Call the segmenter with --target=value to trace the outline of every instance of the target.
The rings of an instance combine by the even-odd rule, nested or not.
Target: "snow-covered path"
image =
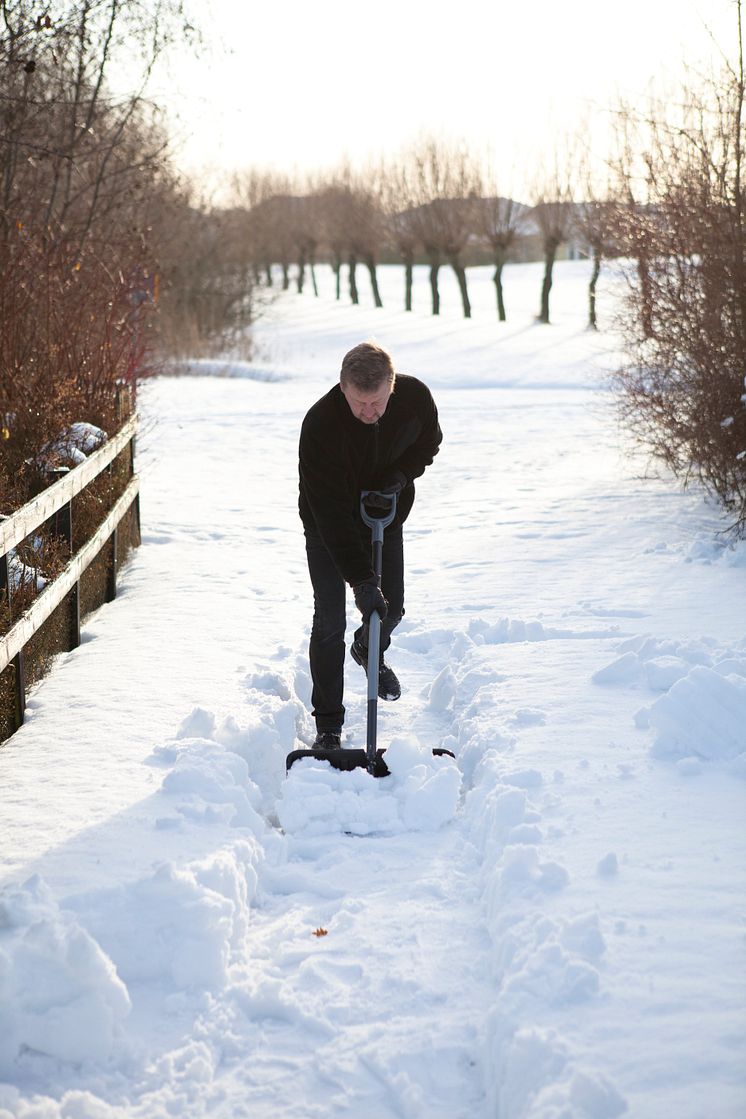
[[[614,360],[608,339],[582,331],[584,265],[564,265],[556,285],[557,324],[547,331],[529,324],[537,271],[524,265],[510,277],[520,310],[503,329],[491,323],[488,273],[472,278],[476,320],[465,324],[446,306],[441,321],[397,311],[399,270],[384,272],[384,312],[287,295],[259,325],[257,359],[233,378],[206,376],[152,381],[142,391],[143,546],[121,579],[121,596],[86,623],[83,646],[64,658],[30,700],[28,725],[0,753],[3,787],[0,926],[0,1118],[107,1119],[183,1116],[571,1119],[741,1117],[746,1106],[743,892],[746,723],[746,552],[721,548],[714,514],[670,482],[643,480],[616,433],[600,370]],[[307,657],[310,599],[296,499],[296,440],[302,414],[332,381],[344,350],[372,332],[435,391],[445,436],[442,452],[423,479],[407,532],[407,611],[391,657],[406,687],[400,704],[382,705],[380,735],[396,768],[384,783],[303,764],[283,781],[284,754],[311,735]],[[349,743],[359,745],[364,734],[364,676],[352,664],[347,689]],[[431,760],[428,747],[445,744],[457,754],[458,768]]]
[[[259,999],[267,998],[271,1016],[277,1015],[279,992],[285,1009],[253,1051],[260,1059],[247,1061],[245,1073],[252,1101],[249,1114],[410,1116],[474,1116],[484,1111],[484,1095],[478,1070],[481,1026],[488,1008],[483,976],[487,942],[474,885],[474,851],[457,835],[445,830],[413,845],[408,835],[365,841],[347,839],[330,846],[327,837],[290,846],[290,864],[271,882],[277,894],[268,908],[262,907],[252,928],[253,949],[247,971],[262,976]]]

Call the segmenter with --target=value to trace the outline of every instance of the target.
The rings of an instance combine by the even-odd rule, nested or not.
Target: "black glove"
[[[388,610],[388,605],[375,579],[369,579],[354,586],[353,590],[356,606],[360,611],[364,623],[369,623],[373,611],[377,612],[382,620],[386,617]]]
[[[365,499],[365,503],[373,508],[390,509],[391,505],[390,501],[386,500],[386,496],[398,495],[407,483],[406,475],[399,471],[395,471],[390,475],[376,488],[376,492],[368,494]],[[378,494],[384,495],[382,498]]]
[[[379,488],[380,492],[387,493],[399,494],[407,483],[407,477],[400,471],[395,471],[386,477],[383,483]]]

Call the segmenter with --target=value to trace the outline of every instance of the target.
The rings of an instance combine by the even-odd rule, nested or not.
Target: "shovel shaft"
[[[368,647],[367,692],[367,728],[366,743],[369,754],[374,758],[377,744],[377,707],[380,649],[381,619],[377,611],[374,611],[369,622]]]
[[[381,634],[381,618],[376,610],[371,615],[368,628],[367,695],[367,720],[366,751],[368,759],[368,768],[371,773],[376,762],[377,732],[377,710],[380,652]],[[364,491],[361,498],[361,515],[364,522],[371,530],[372,564],[379,588],[381,583],[384,530],[394,519],[397,501],[396,494],[384,495],[391,504],[383,517],[372,517],[367,513],[364,503],[368,491]]]

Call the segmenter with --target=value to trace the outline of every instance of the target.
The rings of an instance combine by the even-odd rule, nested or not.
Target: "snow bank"
[[[222,757],[224,765],[233,771],[235,777],[233,799],[245,797],[256,810],[271,817],[285,779],[285,758],[293,750],[313,740],[315,729],[309,714],[307,699],[300,693],[310,689],[307,673],[300,671],[292,674],[267,669],[249,673],[242,679],[250,710],[239,720],[229,714],[219,721],[212,711],[197,706],[182,722],[177,732],[178,748],[169,747],[173,756],[184,749],[184,744],[193,739],[193,747],[189,752],[197,771],[204,765],[204,756],[208,751],[212,758]],[[200,797],[200,775],[195,771],[192,792],[195,798]],[[221,778],[217,786],[224,786]]]
[[[72,916],[61,910],[43,880],[35,876],[20,886],[10,886],[0,894],[0,1076],[11,1078],[15,1060],[26,1053],[41,1054],[69,1062],[106,1061],[120,1036],[120,1025],[130,1011],[130,998],[110,958]]]
[[[545,829],[535,798],[546,786],[541,770],[518,766],[512,756],[521,730],[544,722],[542,711],[509,708],[499,694],[505,678],[490,666],[493,655],[486,646],[514,641],[542,641],[553,635],[540,624],[503,619],[491,625],[478,618],[468,625],[469,642],[460,644],[460,656],[435,678],[430,707],[451,718],[451,735],[444,743],[455,747],[468,790],[464,806],[464,826],[481,859],[483,912],[492,947],[492,979],[496,988],[494,1008],[487,1021],[482,1062],[489,1113],[508,1119],[555,1119],[561,1115],[581,1119],[615,1119],[627,1110],[627,1102],[612,1083],[587,1060],[557,1028],[563,1012],[592,1004],[603,995],[602,973],[606,944],[597,912],[581,912],[568,918],[550,916],[552,901],[571,884],[567,869],[558,861],[540,856]]]
[[[233,952],[239,947],[247,932],[251,902],[255,897],[262,852],[258,842],[241,840],[183,868],[164,861],[152,874],[114,889],[81,896],[73,901],[76,909],[128,984],[154,982],[181,990],[220,990],[226,985]]]
[[[746,540],[730,541],[723,541],[722,537],[713,535],[699,535],[685,548],[684,557],[686,563],[711,564],[720,564],[727,567],[746,568]]]
[[[345,773],[334,769],[327,763],[304,758],[294,764],[282,789],[276,813],[284,830],[294,835],[314,836],[332,833],[347,833],[355,835],[395,834],[407,831],[423,832],[434,831],[453,818],[457,808],[461,781],[459,769],[449,756],[435,756],[412,736],[393,739],[384,756],[391,775],[375,779],[362,768]]]
[[[162,781],[162,791],[171,798],[176,812],[184,819],[209,823],[222,822],[249,828],[256,834],[261,834],[266,826],[256,810],[262,794],[250,778],[246,762],[232,750],[213,740],[202,738],[187,738],[156,749],[150,761],[170,764],[171,768]],[[161,820],[161,826],[169,826],[168,817]]]
[[[705,667],[696,667],[651,705],[648,713],[649,723],[657,733],[652,748],[653,756],[678,759],[694,755],[712,761],[731,761],[746,751],[746,678],[734,675],[724,675]]]
[[[647,634],[624,641],[618,648],[620,656],[593,674],[592,679],[595,684],[641,686],[660,694],[653,703],[638,710],[635,716],[636,726],[656,732],[650,751],[654,757],[678,761],[681,772],[699,773],[698,759],[713,763],[729,763],[734,772],[746,771],[746,767],[738,761],[746,752],[746,659],[741,648],[720,647],[712,640],[662,641]]]
[[[218,827],[217,836],[241,829],[235,840],[184,866],[164,860],[146,874],[108,889],[96,889],[68,898],[63,911],[39,876],[0,892],[0,1077],[14,1078],[18,1061],[37,1054],[71,1063],[108,1061],[123,1042],[121,1023],[130,1011],[130,985],[154,983],[163,991],[221,991],[229,982],[231,965],[245,942],[265,848],[259,838],[268,828],[254,807],[261,795],[248,776],[247,764],[234,752],[210,739],[177,739],[153,752],[149,763],[168,768],[152,807],[152,830]],[[82,1104],[62,1109],[60,1115],[99,1115]],[[198,712],[189,719],[190,726],[209,727],[209,716]]]
[[[588,1119],[613,1119],[627,1111],[626,1100],[600,1072],[587,1066],[584,1059],[556,1029],[537,1025],[552,1011],[581,1006],[599,998],[602,988],[600,967],[606,948],[597,913],[582,913],[568,920],[555,919],[547,915],[546,900],[569,885],[569,875],[561,863],[540,859],[541,819],[525,790],[495,782],[501,763],[495,755],[486,758],[478,771],[479,780],[467,798],[467,815],[473,839],[482,853],[486,920],[493,946],[493,970],[497,989],[495,1009],[488,1020],[483,1065],[490,1112],[504,1119],[549,1119],[562,1115]]]
[[[712,643],[704,639],[697,641],[660,640],[648,635],[639,635],[622,642],[618,647],[619,656],[592,675],[592,681],[597,684],[612,685],[640,683],[655,691],[666,691],[681,678],[687,674],[693,665],[714,665],[718,653]]]

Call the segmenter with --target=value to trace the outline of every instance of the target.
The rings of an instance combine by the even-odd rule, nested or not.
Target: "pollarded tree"
[[[465,317],[472,317],[462,253],[475,227],[474,208],[479,186],[479,178],[475,160],[465,149],[428,137],[416,145],[410,153],[416,204],[411,214],[420,240],[430,261],[430,278],[433,314],[439,314],[440,308],[438,273],[444,259],[451,264],[458,282]]]
[[[510,197],[505,197],[499,193],[496,176],[490,169],[482,179],[479,192],[479,197],[475,202],[475,228],[491,247],[495,269],[493,280],[496,291],[497,310],[499,321],[506,322],[506,313],[502,280],[503,270],[511,248],[525,227],[528,207]]]
[[[592,268],[588,289],[588,329],[598,330],[596,294],[603,259],[619,254],[617,238],[619,204],[608,191],[603,197],[591,197],[589,189],[589,197],[575,206],[574,224],[576,236],[586,247],[592,261]]]
[[[386,225],[383,202],[382,170],[370,167],[351,178],[352,198],[352,205],[350,216],[352,224],[347,237],[357,258],[365,264],[369,274],[374,303],[378,309],[383,306],[378,283],[377,266],[379,257],[386,240]]]
[[[303,294],[307,267],[310,271],[314,294],[318,297],[318,289],[315,272],[316,253],[322,233],[322,223],[321,208],[318,196],[303,185],[298,184],[297,193],[288,196],[286,201],[288,230],[295,249],[297,268],[296,282],[298,294]]]
[[[413,272],[418,242],[418,231],[416,217],[413,212],[415,204],[415,195],[412,179],[411,167],[405,159],[397,159],[386,166],[382,178],[383,195],[382,200],[387,239],[399,254],[404,265],[405,273],[405,310],[412,311]]]
[[[560,245],[567,241],[572,231],[574,218],[572,200],[573,194],[571,172],[572,160],[568,152],[561,155],[556,149],[551,167],[546,167],[537,177],[532,193],[533,208],[530,214],[537,227],[544,257],[544,272],[538,321],[545,324],[550,323],[550,295],[553,279],[553,268]]]
[[[266,195],[249,211],[248,218],[251,228],[251,234],[264,265],[270,283],[272,264],[279,264],[282,272],[282,291],[288,291],[291,282],[290,267],[296,253],[296,243],[293,223],[295,198],[288,178],[272,175],[268,183]]]
[[[588,330],[598,330],[597,299],[597,287],[603,260],[621,254],[618,233],[621,201],[609,167],[612,161],[608,155],[600,160],[598,144],[591,141],[592,131],[589,122],[578,129],[576,149],[579,153],[575,176],[581,200],[573,206],[573,234],[583,252],[591,259],[592,268],[588,286]]]
[[[274,246],[273,228],[274,222],[272,206],[267,204],[269,199],[284,191],[285,183],[272,173],[261,169],[251,167],[233,174],[231,181],[231,192],[235,207],[243,212],[256,281],[263,272],[267,287],[273,287],[272,269]]]
[[[320,186],[317,195],[321,224],[323,242],[328,249],[335,278],[336,300],[341,299],[342,266],[346,258],[348,265],[348,278],[350,298],[353,304],[359,304],[359,294],[357,284],[357,256],[351,247],[350,233],[354,220],[354,200],[350,184],[344,175],[336,173]]]
[[[658,219],[657,208],[648,203],[646,181],[651,171],[650,139],[647,133],[647,123],[622,102],[617,111],[615,121],[616,154],[612,158],[613,189],[619,201],[614,216],[615,227],[613,233],[624,255],[635,262],[640,322],[645,337],[653,337],[653,288],[651,275],[652,255],[655,251]]]
[[[360,299],[357,277],[357,265],[362,263],[368,270],[375,307],[382,307],[382,301],[378,282],[377,265],[386,234],[382,205],[380,175],[371,170],[356,175],[348,165],[342,165],[318,193],[324,216],[325,242],[329,248],[336,279],[337,298],[340,298],[342,262],[347,261],[350,298],[353,304],[358,304]]]

